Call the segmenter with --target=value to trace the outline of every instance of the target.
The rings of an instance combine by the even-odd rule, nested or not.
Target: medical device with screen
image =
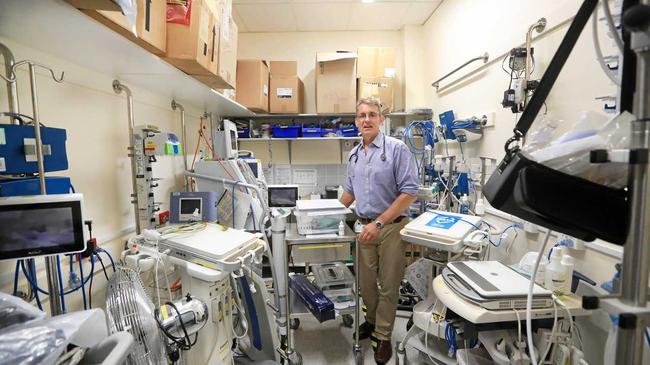
[[[268,185],[268,207],[295,207],[298,199],[298,185]]]
[[[82,194],[59,194],[55,195],[43,195],[0,198],[0,260],[79,252],[85,250],[86,244],[84,237],[83,198]]]

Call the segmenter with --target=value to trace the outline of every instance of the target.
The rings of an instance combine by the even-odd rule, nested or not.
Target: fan
[[[138,274],[131,269],[118,265],[114,275],[109,279],[106,298],[106,306],[110,332],[128,331],[134,338],[135,344],[134,349],[127,359],[128,363],[134,365],[151,365],[166,364],[165,342],[154,316],[154,305],[147,295]]]

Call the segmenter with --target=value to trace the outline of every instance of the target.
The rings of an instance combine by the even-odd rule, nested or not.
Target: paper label
[[[379,83],[378,86],[380,88],[387,88],[389,87],[388,83]]]
[[[5,172],[6,170],[6,166],[5,159],[4,157],[0,157],[0,172]]]
[[[0,145],[5,145],[6,143],[6,139],[5,130],[4,128],[0,128]]]
[[[292,98],[293,91],[292,88],[276,88],[276,92],[277,98],[284,98],[288,99]]]
[[[263,92],[264,96],[268,96],[269,90],[268,85],[264,84],[263,87]]]
[[[395,68],[385,68],[384,71],[384,77],[395,77],[396,72]]]
[[[207,44],[209,39],[209,34],[210,30],[209,25],[209,11],[207,7],[203,7],[201,10],[201,14],[199,26],[199,40]]]
[[[434,218],[427,223],[426,226],[437,228],[445,229],[449,229],[457,222],[462,218],[448,215],[439,214]]]

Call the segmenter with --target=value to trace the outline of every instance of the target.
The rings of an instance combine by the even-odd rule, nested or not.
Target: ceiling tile
[[[403,25],[420,25],[425,23],[426,21],[436,9],[440,2],[433,2],[429,1],[427,2],[415,2],[411,3],[409,9],[407,10],[403,19]]]
[[[297,3],[293,5],[295,13],[297,28],[298,31],[327,31],[346,30],[350,15],[350,3],[335,2],[331,1],[326,3]]]
[[[410,5],[406,3],[390,2],[384,3],[372,3],[368,4],[362,3],[356,3],[351,5],[350,18],[348,25],[348,30],[398,30],[402,28],[402,20]]]
[[[283,3],[285,4],[240,4],[236,5],[237,10],[241,18],[250,32],[273,32],[296,31],[295,17],[291,4]]]

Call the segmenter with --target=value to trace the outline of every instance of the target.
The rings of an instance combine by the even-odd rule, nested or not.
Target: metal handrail
[[[487,52],[482,55],[478,57],[476,57],[466,62],[452,71],[447,74],[434,82],[431,85],[436,88],[436,91],[440,86],[440,82],[444,80],[458,71],[462,69],[468,65],[478,60],[483,60],[483,63],[487,63],[489,59],[489,55]]]

